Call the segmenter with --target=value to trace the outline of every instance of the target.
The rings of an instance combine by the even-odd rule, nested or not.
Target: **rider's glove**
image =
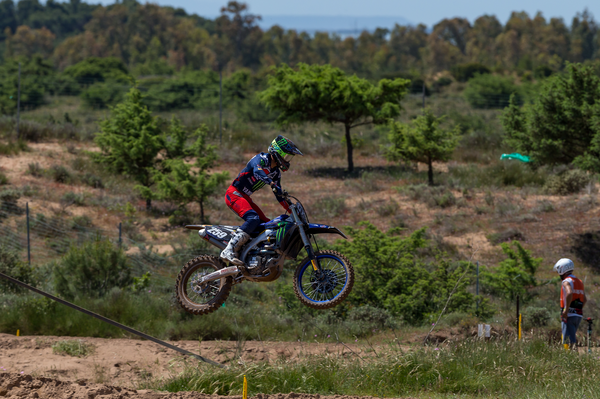
[[[280,197],[284,195],[284,193],[280,186],[275,185],[277,184],[272,184],[272,189],[275,194],[275,195],[280,196]]]

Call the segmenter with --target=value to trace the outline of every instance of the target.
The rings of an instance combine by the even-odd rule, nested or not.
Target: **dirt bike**
[[[283,195],[289,205],[291,215],[285,214],[261,225],[259,230],[251,234],[252,239],[240,251],[239,259],[244,262],[243,266],[227,266],[223,260],[218,257],[210,255],[201,255],[188,262],[179,273],[176,283],[176,296],[179,303],[185,311],[197,315],[208,314],[218,309],[227,299],[233,286],[244,281],[257,282],[268,282],[276,280],[282,275],[285,259],[296,259],[303,247],[308,255],[296,267],[293,281],[295,294],[304,305],[316,309],[327,309],[338,305],[350,294],[354,281],[354,271],[349,259],[334,250],[314,251],[311,241],[318,234],[337,234],[348,239],[337,227],[310,223],[304,208],[298,199],[284,191]],[[189,225],[185,228],[198,230],[200,237],[221,250],[225,248],[239,226],[211,225]]]

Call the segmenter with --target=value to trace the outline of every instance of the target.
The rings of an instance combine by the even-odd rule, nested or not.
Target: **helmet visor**
[[[293,159],[294,155],[292,154],[285,154],[283,157],[283,158],[286,162],[290,162]]]

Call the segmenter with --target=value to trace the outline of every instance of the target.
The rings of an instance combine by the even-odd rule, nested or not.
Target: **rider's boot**
[[[251,237],[247,233],[240,229],[238,229],[229,242],[226,248],[221,252],[220,257],[224,260],[229,262],[237,266],[241,266],[245,264],[242,261],[238,259],[238,254],[243,245],[249,241]]]

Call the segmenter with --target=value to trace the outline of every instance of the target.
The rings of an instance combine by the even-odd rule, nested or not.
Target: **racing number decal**
[[[226,237],[227,235],[228,234],[218,229],[213,227],[213,228],[208,229],[207,232],[215,236],[220,239],[222,239]]]

